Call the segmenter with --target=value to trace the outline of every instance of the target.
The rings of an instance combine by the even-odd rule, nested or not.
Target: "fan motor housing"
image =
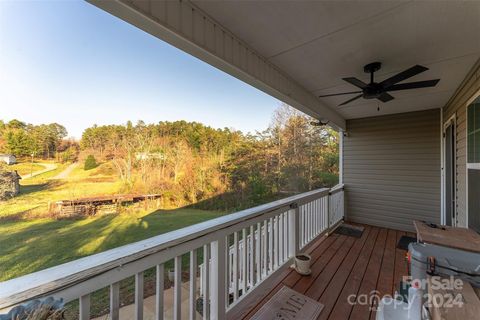
[[[363,90],[363,98],[368,99],[374,99],[379,97],[383,92],[383,88],[380,84],[376,83],[369,83]]]

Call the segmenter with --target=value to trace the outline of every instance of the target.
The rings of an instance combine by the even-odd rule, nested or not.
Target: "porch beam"
[[[94,5],[131,24],[237,78],[319,120],[327,121],[336,129],[345,129],[345,120],[340,114],[326,106],[314,95],[261,55],[189,1],[174,0],[168,1],[138,0],[129,1],[125,0],[86,0]]]

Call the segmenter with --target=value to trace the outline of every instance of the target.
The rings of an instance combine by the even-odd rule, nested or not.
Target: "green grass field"
[[[22,163],[18,163],[13,165],[11,165],[7,168],[11,170],[16,170],[18,174],[22,176],[33,172],[38,171],[45,169],[45,167],[40,164],[36,163],[31,163],[26,162]]]
[[[190,209],[162,210],[150,211],[133,207],[126,209],[124,213],[112,215],[102,215],[79,219],[53,219],[46,214],[49,202],[73,198],[120,193],[122,186],[120,181],[116,178],[114,170],[107,163],[92,170],[84,171],[82,164],[76,165],[66,179],[52,179],[65,169],[69,164],[59,164],[56,169],[34,177],[21,180],[20,194],[15,198],[2,202],[0,206],[0,281],[6,280],[109,249],[157,235],[216,217],[223,214],[218,212]],[[29,167],[20,162],[19,167]]]
[[[31,178],[22,179],[20,194],[14,198],[0,203],[0,281],[4,281],[80,258],[161,234],[221,216],[224,212],[184,208],[169,210],[146,210],[137,206],[125,208],[122,213],[74,219],[54,219],[45,214],[50,201],[98,195],[121,193],[122,185],[109,165],[105,164],[91,170],[85,171],[82,165],[77,165],[65,179],[52,179],[67,168],[68,164],[58,164],[56,169]],[[92,305],[92,314],[100,315],[105,313],[108,299],[108,290],[101,290],[95,293],[96,300]],[[134,288],[132,279],[127,279],[122,282],[122,302],[130,303],[133,298],[132,293]],[[74,301],[67,308],[69,316],[75,319],[77,305]],[[28,164],[22,163],[16,165],[19,170],[30,170]],[[154,273],[146,272],[146,283],[151,282]]]
[[[0,223],[0,281],[6,280],[33,272],[106,250],[161,234],[223,215],[223,213],[193,209],[177,209],[165,211],[159,210],[152,213],[139,212],[130,214],[110,215],[74,220],[41,219],[30,221],[8,221]]]
[[[0,219],[13,219],[24,216],[33,217],[41,216],[47,212],[48,203],[60,200],[99,195],[105,195],[117,193],[121,190],[121,183],[111,174],[105,174],[105,169],[101,166],[93,170],[84,171],[81,165],[76,166],[67,179],[61,180],[57,180],[51,179],[67,168],[68,164],[56,164],[59,166],[54,170],[50,171],[34,177],[20,180],[20,194],[16,197],[1,203],[0,210]]]

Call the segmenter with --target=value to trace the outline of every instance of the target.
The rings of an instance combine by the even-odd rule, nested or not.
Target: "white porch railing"
[[[257,288],[276,272],[292,264],[292,258],[316,238],[326,232],[343,218],[343,184],[331,189],[319,189],[290,197],[154,237],[4,282],[0,282],[0,310],[5,311],[17,305],[36,298],[51,296],[57,299],[61,298],[66,302],[79,300],[79,320],[90,319],[91,293],[109,286],[111,319],[118,319],[120,306],[120,281],[133,276],[135,280],[135,319],[143,319],[144,301],[144,272],[152,267],[156,268],[156,292],[155,296],[156,319],[163,319],[166,307],[164,297],[164,268],[167,261],[174,260],[174,278],[172,310],[174,319],[195,319],[197,315],[197,305],[199,301],[203,304],[202,309],[203,319],[224,319],[232,309],[242,307],[242,299]],[[189,285],[188,299],[182,298],[182,258],[189,254]],[[182,306],[182,302],[188,301],[188,308]]]

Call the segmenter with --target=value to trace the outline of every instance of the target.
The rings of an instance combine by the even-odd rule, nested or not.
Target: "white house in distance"
[[[10,154],[0,154],[0,161],[5,163],[9,165],[17,163],[16,162],[16,157],[14,155]]]

